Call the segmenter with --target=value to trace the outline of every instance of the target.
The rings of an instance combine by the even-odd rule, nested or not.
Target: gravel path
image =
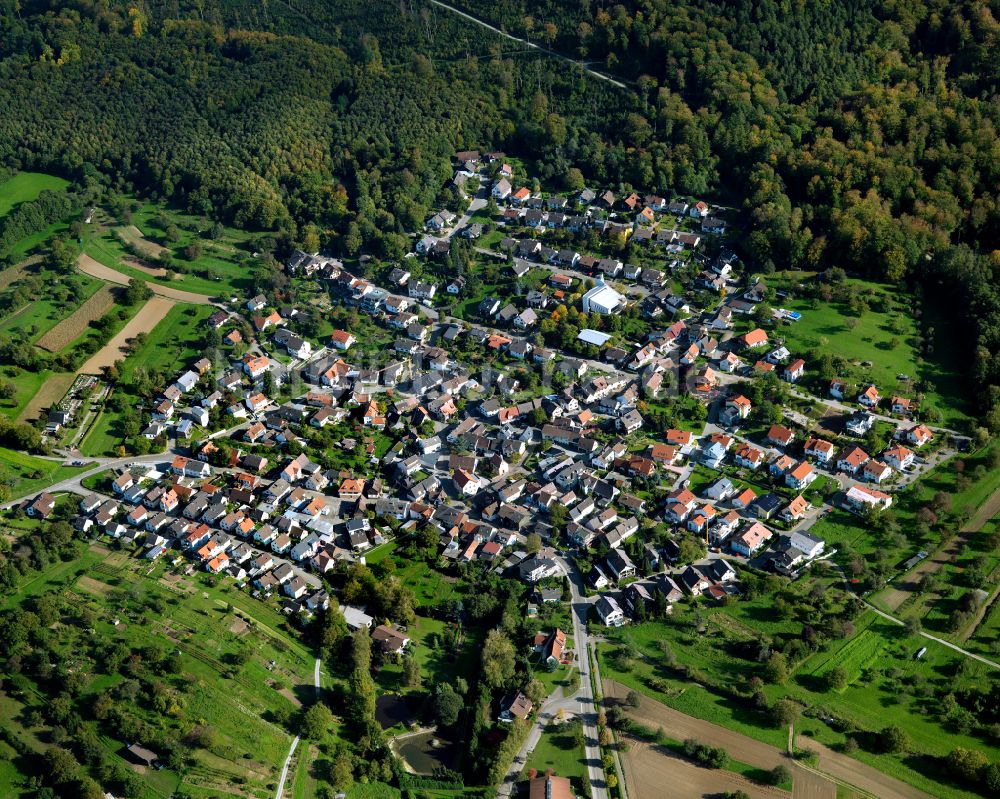
[[[130,279],[128,275],[108,267],[86,254],[81,254],[77,263],[80,270],[87,274],[97,278],[122,285],[127,285]],[[147,280],[146,284],[155,295],[176,301],[188,303],[208,305],[212,305],[212,298],[205,295],[161,285]]]

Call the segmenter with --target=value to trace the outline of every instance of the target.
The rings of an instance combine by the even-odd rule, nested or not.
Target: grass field
[[[34,200],[45,190],[56,191],[62,190],[69,186],[69,181],[62,178],[42,173],[28,172],[19,172],[0,184],[0,217],[6,216],[14,207],[21,203]]]
[[[150,370],[163,368],[180,369],[189,366],[189,361],[197,355],[198,351],[193,344],[203,336],[203,322],[215,309],[210,306],[197,306],[178,304],[173,307],[148,335],[145,345],[126,360],[122,375],[131,375],[135,368],[141,365]]]
[[[70,478],[86,468],[62,466],[60,461],[40,458],[10,449],[0,447],[0,474],[4,483],[9,485],[12,497],[17,497],[40,491],[50,485]]]
[[[53,353],[58,352],[83,336],[89,327],[90,323],[97,320],[115,305],[113,290],[110,286],[105,285],[100,288],[70,314],[64,317],[35,342],[36,346]]]
[[[770,335],[782,338],[792,354],[806,356],[809,351],[820,350],[839,354],[851,362],[851,373],[841,376],[861,382],[874,382],[885,397],[897,392],[910,397],[914,392],[912,385],[897,381],[897,375],[904,374],[927,383],[924,404],[939,411],[946,426],[955,426],[968,420],[970,411],[964,377],[959,370],[962,360],[958,356],[958,342],[954,327],[944,318],[938,320],[928,317],[924,324],[934,328],[934,352],[925,361],[918,349],[923,339],[913,312],[915,300],[902,294],[894,287],[858,280],[849,280],[848,284],[872,293],[871,308],[858,316],[844,303],[803,298],[778,298],[774,306],[799,312],[802,316],[797,322],[779,325]],[[783,272],[765,278],[769,288],[782,289],[816,279],[813,274],[800,272]],[[932,302],[919,309],[928,314],[935,314]]]
[[[989,675],[987,667],[972,663],[957,678],[954,671],[961,657],[940,645],[922,638],[912,638],[902,629],[881,620],[869,611],[856,619],[856,635],[831,642],[826,649],[805,658],[784,685],[768,685],[763,689],[771,702],[787,695],[817,712],[807,712],[796,724],[796,732],[837,748],[846,736],[816,717],[829,714],[863,730],[876,732],[894,723],[908,732],[914,752],[941,757],[956,746],[977,749],[994,761],[1000,754],[994,743],[941,724],[935,716],[934,704],[923,687],[974,685]],[[762,636],[797,636],[802,623],[777,617],[770,597],[721,607],[702,606],[697,611],[701,628],[696,630],[694,612],[675,605],[675,618],[665,623],[652,622],[613,631],[608,644],[598,646],[602,675],[648,694],[685,713],[720,724],[781,748],[787,743],[786,731],[773,726],[745,700],[733,700],[706,687],[712,685],[738,685],[753,673],[753,665],[737,655],[738,643]],[[939,797],[968,797],[972,794],[934,780],[930,759],[908,758],[881,754],[863,746],[854,756],[887,773]],[[822,675],[839,663],[852,672],[853,682],[840,692],[828,690]],[[686,678],[665,664],[660,642],[666,641],[678,663],[689,669]],[[918,661],[913,654],[925,644],[928,652]]]
[[[0,320],[0,333],[16,333],[25,335],[28,341],[35,343],[50,331],[71,315],[105,286],[101,281],[80,273],[74,273],[68,276],[62,276],[42,268],[37,274],[44,282],[45,296],[35,297],[12,313]],[[72,293],[68,284],[73,286]]]
[[[239,260],[248,254],[248,240],[253,234],[227,227],[219,239],[206,238],[199,232],[207,225],[207,221],[157,203],[137,203],[129,226],[120,227],[107,209],[103,209],[84,245],[85,252],[105,265],[130,276],[210,296],[243,292],[250,286],[249,271]],[[126,248],[122,239],[131,243],[148,258],[147,265],[155,269],[163,265],[152,256],[165,251],[172,254],[173,276],[160,278],[134,266],[135,257]],[[180,253],[194,243],[201,252],[194,260],[189,260]],[[169,242],[163,223],[168,223],[177,238]]]
[[[587,773],[585,752],[579,734],[580,724],[571,722],[560,724],[550,724],[544,727],[537,745],[527,759],[527,767],[537,769],[541,774],[551,769],[558,776],[570,778],[579,793],[582,779]]]
[[[27,371],[15,366],[0,366],[0,379],[10,380],[15,385],[15,396],[10,399],[0,400],[0,413],[11,419],[17,419],[28,404],[48,378],[53,374],[49,371],[35,372]]]
[[[39,388],[30,396],[17,417],[17,421],[31,421],[40,417],[45,409],[59,402],[73,383],[74,377],[73,373],[51,372],[47,370],[40,375],[42,382]]]

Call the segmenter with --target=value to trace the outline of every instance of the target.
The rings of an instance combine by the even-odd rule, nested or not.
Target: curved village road
[[[576,66],[593,76],[608,82],[617,87],[624,89],[628,88],[624,83],[608,75],[588,67],[585,63],[571,58],[563,54],[532,42],[528,40],[514,36],[478,18],[460,10],[439,0],[429,0],[432,4],[440,7],[492,31],[499,35],[527,46],[547,55],[560,59]]]
[[[87,254],[81,254],[77,263],[78,268],[85,273],[95,278],[126,286],[131,278],[127,275],[104,265]],[[209,305],[215,304],[210,296],[165,286],[154,282],[146,281],[147,285],[153,293],[164,298],[186,303]]]

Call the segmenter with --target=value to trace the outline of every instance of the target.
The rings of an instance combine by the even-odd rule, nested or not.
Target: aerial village
[[[218,364],[202,356],[179,366],[175,380],[147,407],[146,437],[155,451],[112,475],[78,505],[77,530],[118,540],[149,561],[164,558],[231,579],[262,600],[278,601],[287,615],[310,615],[331,603],[322,577],[340,564],[360,561],[393,541],[431,528],[437,536],[441,570],[472,563],[514,575],[531,586],[550,585],[576,568],[595,597],[593,623],[615,627],[690,596],[714,602],[739,593],[744,567],[795,577],[832,552],[809,528],[834,506],[868,517],[891,507],[894,493],[947,453],[951,443],[921,419],[913,397],[883,395],[878,385],[816,379],[803,355],[783,346],[781,330],[798,322],[761,279],[744,280],[738,257],[725,247],[726,211],[701,201],[585,189],[565,195],[544,195],[517,175],[501,154],[459,153],[450,190],[464,215],[443,209],[428,221],[407,259],[375,272],[363,262],[355,275],[337,258],[298,251],[288,260],[285,273],[355,315],[358,325],[310,342],[296,321],[309,312],[264,295],[236,299],[206,321],[239,356]],[[406,648],[406,631],[385,623],[372,633],[386,652]],[[340,606],[351,628],[374,625],[364,606]],[[45,492],[26,507],[28,515],[45,518],[55,499]],[[793,409],[797,397],[824,407],[822,423]],[[613,254],[626,238],[635,244],[636,263],[624,263]],[[499,275],[495,284],[477,287],[474,273],[484,267]],[[537,645],[561,648],[556,634]]]

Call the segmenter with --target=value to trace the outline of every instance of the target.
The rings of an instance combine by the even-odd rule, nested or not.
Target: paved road
[[[505,799],[514,793],[521,774],[539,740],[544,727],[562,714],[566,718],[577,716],[582,720],[585,743],[585,757],[592,788],[592,799],[607,799],[608,795],[598,739],[597,712],[591,681],[589,655],[589,643],[586,624],[591,602],[582,592],[582,578],[572,562],[559,558],[560,563],[570,580],[574,646],[581,685],[574,695],[566,697],[560,687],[548,697],[539,710],[531,730],[498,790],[498,797]]]
[[[285,760],[280,777],[276,792],[275,799],[282,799],[285,784],[293,755],[296,748],[301,738],[297,734],[291,744],[289,752]]]
[[[446,234],[440,238],[445,240],[449,240],[468,225],[473,214],[487,205],[489,193],[487,185],[482,176],[477,174],[476,178],[479,182],[479,186],[465,213],[461,216]]]
[[[562,558],[563,566],[569,578],[571,593],[571,613],[573,625],[574,646],[578,654],[580,674],[580,687],[575,698],[579,703],[585,741],[585,756],[589,778],[591,782],[593,799],[604,799],[607,795],[606,779],[598,740],[597,711],[591,678],[590,639],[587,630],[587,622],[592,602],[584,593],[583,577],[573,564]]]
[[[482,20],[458,9],[439,0],[430,0],[431,3],[449,11],[492,31],[510,40],[518,42],[545,54],[559,59],[574,65],[589,74],[622,89],[628,88],[624,83],[604,73],[598,71],[590,67],[584,62],[573,59],[563,54],[525,39],[517,37],[505,32]]]

